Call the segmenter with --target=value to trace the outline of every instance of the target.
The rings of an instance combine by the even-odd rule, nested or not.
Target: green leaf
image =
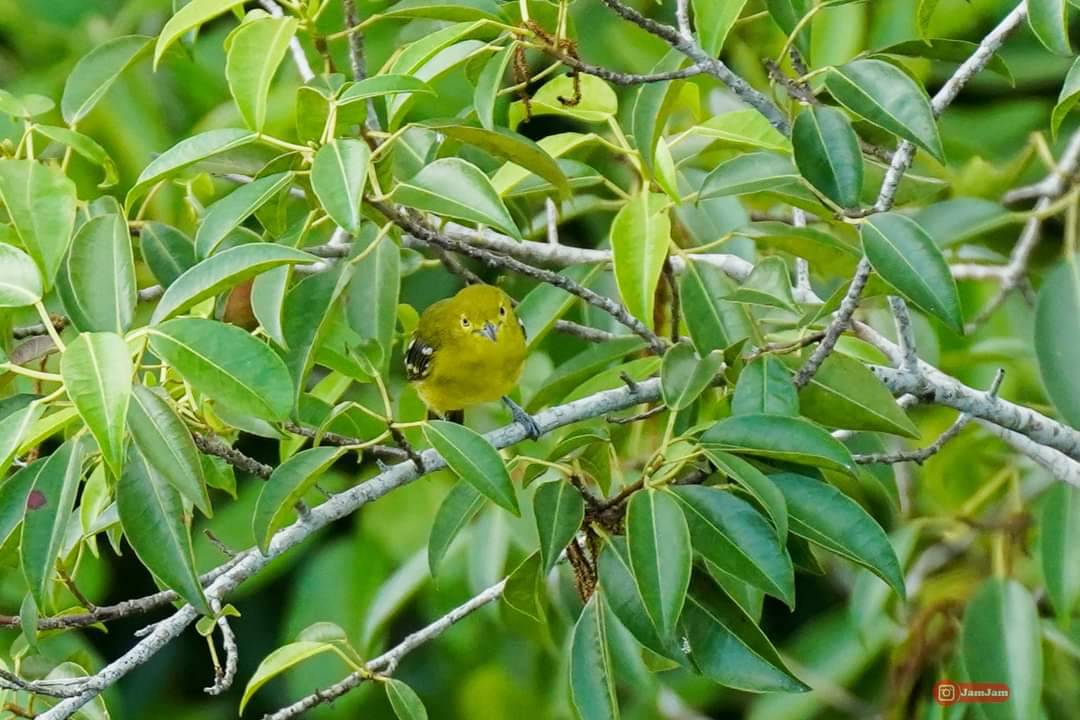
[[[184,139],[155,158],[145,167],[132,187],[127,194],[124,204],[129,208],[154,185],[188,167],[206,159],[238,148],[253,142],[258,138],[257,134],[245,129],[219,129],[204,132]]]
[[[99,445],[106,463],[115,477],[119,476],[123,467],[126,420],[131,392],[131,380],[134,370],[127,344],[117,333],[82,333],[68,346],[61,357],[60,369],[66,392]]]
[[[5,474],[16,456],[24,438],[28,433],[29,429],[35,425],[45,410],[45,404],[37,402],[31,402],[24,407],[0,419],[0,478]]]
[[[542,569],[540,552],[533,552],[514,569],[507,578],[505,588],[501,598],[505,606],[537,623],[547,622],[541,598],[545,585],[545,573]]]
[[[226,57],[225,72],[229,87],[240,113],[248,127],[256,132],[262,132],[265,124],[267,111],[267,98],[273,78],[287,51],[298,25],[298,19],[266,17],[245,22],[234,30],[226,39]]]
[[[670,493],[649,489],[632,494],[626,516],[626,537],[631,564],[643,603],[654,626],[662,639],[672,638],[684,603],[692,567],[691,539],[687,521],[679,504]]]
[[[335,644],[328,642],[306,640],[288,644],[276,649],[262,660],[246,686],[238,708],[241,715],[253,695],[264,685],[277,676],[307,660],[323,653],[335,651]]]
[[[715,424],[702,435],[701,444],[718,450],[825,468],[854,475],[855,465],[850,453],[842,444],[818,426],[802,418],[768,414],[751,414],[732,417]]]
[[[1067,0],[1028,0],[1028,22],[1034,34],[1047,50],[1055,54],[1072,57],[1073,53],[1069,36],[1069,8]]]
[[[677,82],[643,83],[636,92],[631,114],[631,124],[634,141],[645,167],[655,178],[659,174],[657,151],[669,112],[679,93],[673,92],[679,87]],[[673,71],[684,64],[686,56],[676,49],[671,49],[651,68],[650,72],[659,73]]]
[[[157,324],[180,314],[201,302],[270,269],[288,264],[313,263],[319,259],[307,253],[285,246],[269,243],[249,243],[226,249],[199,262],[185,271],[169,285],[155,309],[150,324]]]
[[[558,480],[541,484],[536,490],[533,501],[533,509],[539,542],[542,572],[546,574],[555,564],[560,554],[572,540],[584,521],[585,506],[581,495],[568,481]]]
[[[572,633],[569,664],[571,693],[574,705],[580,717],[590,720],[617,720],[620,716],[614,681],[612,662],[609,646],[604,607],[598,594],[594,593],[580,615]]]
[[[428,564],[432,577],[436,576],[440,565],[455,538],[485,504],[485,498],[469,483],[463,480],[455,484],[440,505],[432,525],[428,543]]]
[[[662,194],[642,192],[630,199],[614,218],[609,232],[613,256],[613,270],[620,295],[629,312],[647,325],[652,326],[655,294],[671,242],[671,223],[667,211],[668,199]]]
[[[920,36],[925,40],[928,36],[930,22],[935,11],[939,3],[939,0],[917,0],[917,11],[916,16],[917,24]]]
[[[672,410],[678,411],[689,407],[705,389],[710,386],[724,365],[723,354],[716,350],[702,358],[697,355],[692,345],[688,342],[679,342],[664,354],[661,369],[661,389],[665,404]]]
[[[902,70],[882,60],[860,59],[839,67],[830,68],[825,80],[825,86],[835,99],[852,112],[869,122],[926,150],[938,160],[944,162],[944,153],[932,109],[924,90]]]
[[[736,384],[731,406],[733,415],[763,414],[798,416],[800,410],[799,397],[792,381],[790,373],[783,363],[774,356],[766,354],[746,365],[740,373]]]
[[[386,678],[383,683],[389,701],[398,720],[427,720],[428,714],[421,700],[412,688],[403,682],[392,678]]]
[[[452,121],[424,121],[422,125],[448,137],[477,147],[522,167],[550,182],[563,197],[569,197],[570,189],[567,178],[558,163],[540,146],[531,140],[519,134],[503,128],[489,129],[462,124]]]
[[[699,201],[709,198],[745,194],[778,189],[802,182],[795,166],[790,157],[770,152],[754,152],[739,155],[718,165],[707,175],[702,183],[698,197]]]
[[[486,175],[476,166],[458,158],[442,158],[427,165],[409,180],[396,185],[390,196],[393,201],[424,211],[465,221],[488,225],[520,240],[520,232]]]
[[[707,55],[718,58],[722,50],[728,34],[741,14],[748,0],[730,0],[723,2],[717,2],[713,0],[692,0],[695,29],[697,33],[699,43]]]
[[[799,394],[802,415],[829,427],[884,432],[915,438],[921,437],[919,431],[896,401],[886,386],[862,362],[841,353],[832,353]]]
[[[844,112],[825,106],[816,106],[799,114],[793,127],[792,136],[795,162],[801,174],[813,187],[842,208],[858,208],[863,181],[863,162],[857,136]]]
[[[58,290],[69,318],[75,327],[82,331],[105,331],[121,334],[127,331],[133,324],[137,295],[134,259],[126,219],[116,213],[93,217],[79,228],[61,272]]]
[[[292,183],[294,176],[290,171],[262,177],[242,186],[220,200],[209,206],[196,233],[195,246],[197,257],[204,258],[211,255],[223,240],[236,229],[251,215]]]
[[[315,155],[311,171],[312,188],[326,212],[337,225],[354,235],[360,230],[362,200],[371,153],[367,144],[363,140],[338,138],[322,146]]]
[[[140,35],[129,35],[109,40],[95,47],[78,61],[66,80],[61,101],[61,114],[68,125],[73,126],[89,114],[125,70],[147,54],[153,42],[153,38]]]
[[[155,44],[153,66],[156,71],[161,58],[170,45],[179,39],[189,31],[243,3],[243,0],[192,0],[173,15],[162,29]]]
[[[140,562],[167,586],[175,591],[201,614],[208,616],[211,612],[196,571],[188,520],[181,495],[157,472],[147,462],[136,447],[132,445],[129,449],[127,460],[117,486],[117,505],[125,536],[139,558]]]
[[[1035,319],[1035,349],[1041,377],[1048,396],[1063,418],[1075,428],[1080,428],[1080,379],[1076,372],[1076,361],[1080,354],[1080,333],[1076,333],[1076,321],[1080,316],[1080,253],[1067,258],[1050,274],[1040,289]]]
[[[809,0],[766,0],[765,5],[772,19],[785,35],[790,36],[810,9],[813,3]],[[810,47],[810,34],[811,28],[804,24],[795,42],[795,46],[807,57]]]
[[[1052,132],[1055,137],[1063,121],[1080,100],[1080,57],[1071,66],[1060,92],[1057,103],[1053,109],[1051,125]]]
[[[928,38],[921,40],[909,40],[893,44],[874,51],[874,54],[900,56],[940,60],[961,64],[977,51],[979,44],[968,41],[942,38]],[[987,64],[986,69],[999,75],[1013,84],[1013,76],[1004,60],[999,54],[994,53]]]
[[[891,586],[902,600],[905,596],[904,576],[891,543],[881,526],[856,502],[829,484],[806,476],[789,473],[781,473],[768,476],[784,494],[788,508],[791,532],[868,569]]]
[[[456,22],[485,20],[503,24],[506,19],[501,13],[498,6],[494,0],[401,0],[379,13],[382,18],[426,18]]]
[[[168,321],[153,328],[150,332],[152,350],[186,379],[195,390],[236,412],[272,421],[285,420],[293,406],[294,390],[285,364],[271,349],[238,327],[208,320],[180,318]]]
[[[179,277],[196,263],[193,241],[180,230],[163,223],[148,221],[142,227],[140,233],[140,248],[142,257],[159,283],[166,289]]]
[[[0,243],[0,307],[4,308],[21,307],[37,303],[43,295],[41,276],[37,266],[32,258],[21,250],[7,243]]]
[[[117,168],[113,160],[100,144],[88,136],[66,128],[47,125],[34,125],[34,131],[52,141],[65,145],[78,154],[93,163],[100,166],[104,172],[104,177],[97,187],[102,188],[111,187],[118,182]]]
[[[269,553],[269,545],[274,533],[285,525],[294,511],[294,507],[344,452],[345,447],[313,447],[298,453],[276,467],[270,477],[263,485],[257,500],[252,520],[252,528],[256,542],[263,554]]]
[[[30,94],[18,96],[4,90],[0,90],[0,113],[9,115],[14,119],[20,119],[25,121],[49,112],[55,107],[55,103],[48,97],[35,94]]]
[[[515,515],[520,515],[515,490],[501,456],[484,437],[461,425],[443,421],[433,421],[426,424],[423,430],[425,438],[447,463],[452,471],[486,497]]]
[[[569,311],[578,298],[562,289],[546,283],[540,283],[524,297],[515,310],[515,314],[525,327],[527,344],[530,349],[538,346],[548,334],[558,320]],[[574,265],[562,270],[558,273],[582,285],[588,285],[603,269],[599,263],[589,265]]]
[[[798,314],[798,307],[794,301],[789,270],[784,260],[778,257],[767,257],[755,264],[750,274],[736,290],[725,297],[730,301],[743,304],[776,308]]]
[[[695,550],[722,570],[780,600],[793,609],[795,604],[794,571],[789,557],[774,527],[748,503],[728,492],[708,486],[688,486],[674,488],[674,497],[682,504]]]
[[[353,267],[340,264],[330,270],[309,276],[293,287],[286,296],[283,311],[283,331],[288,350],[282,354],[297,394],[294,402],[298,403],[308,374],[314,365],[317,353],[334,314],[331,310],[348,284]]]
[[[704,447],[705,455],[719,471],[742,486],[769,516],[781,541],[788,540],[788,516],[786,502],[783,495],[773,482],[752,464],[737,456]]]
[[[688,658],[701,674],[724,686],[755,692],[804,692],[810,689],[788,670],[776,649],[765,635],[742,609],[707,578],[697,575],[688,596],[681,627],[690,651]]]
[[[958,333],[962,333],[964,325],[960,301],[956,285],[944,256],[934,241],[919,224],[907,216],[891,212],[872,215],[859,227],[865,254],[877,274],[898,292],[922,310],[937,317]]]
[[[397,311],[401,287],[400,249],[390,238],[374,232],[372,227],[365,243],[363,234],[354,244],[356,253],[366,253],[366,257],[355,264],[355,270],[346,292],[345,307],[349,326],[364,340],[374,340],[382,351],[383,370],[389,365],[397,320]],[[379,243],[375,249],[369,249],[369,242]]]
[[[347,87],[336,100],[337,106],[342,107],[364,101],[370,98],[396,94],[420,92],[436,96],[436,91],[429,85],[421,80],[409,75],[393,74],[380,74],[357,82]]]
[[[684,321],[699,353],[723,350],[739,340],[750,335],[752,331],[750,320],[744,309],[736,304],[721,299],[731,293],[735,288],[733,281],[716,268],[690,261],[686,265],[680,281],[680,295]]]
[[[604,343],[593,346],[559,365],[551,374],[547,376],[534,396],[528,401],[527,408],[531,412],[546,405],[560,401],[569,393],[586,381],[615,362],[634,355],[644,347],[644,341],[636,337],[619,337]]]
[[[143,385],[134,385],[132,401],[128,409],[127,420],[135,445],[152,468],[166,480],[187,500],[195,505],[207,517],[213,515],[199,455],[189,430],[167,400],[159,393]]]
[[[2,159],[0,163],[0,199],[22,245],[34,260],[40,270],[42,288],[47,291],[51,286],[71,242],[77,200],[75,184],[57,169],[29,160]]]
[[[610,538],[603,548],[598,563],[600,590],[607,607],[642,646],[661,656],[681,663],[685,662],[684,654],[677,645],[675,638],[661,639],[652,623],[643,603],[631,565],[625,538],[616,536]]]
[[[478,79],[473,97],[473,105],[482,126],[490,130],[495,130],[495,108],[506,71],[514,53],[514,46],[510,45],[491,56],[485,65]]]
[[[38,611],[42,613],[48,612],[47,601],[48,591],[55,574],[55,563],[61,551],[68,522],[73,511],[81,477],[81,467],[84,455],[83,444],[79,438],[72,438],[56,449],[39,469],[32,488],[27,496],[21,538],[19,545],[22,571]]]
[[[690,129],[691,133],[723,146],[752,150],[762,150],[785,154],[790,154],[792,150],[791,142],[784,135],[774,128],[762,114],[753,109],[728,111],[712,117],[701,124]]]
[[[993,578],[984,582],[966,608],[961,634],[960,653],[968,681],[1005,684],[1008,688],[1010,698],[1004,703],[979,704],[980,714],[988,720],[1024,720],[1039,716],[1043,684],[1043,669],[1038,612],[1034,601],[1027,589],[1012,579]]]
[[[581,99],[576,105],[564,103],[560,98],[570,100],[574,98],[573,79],[567,75],[559,75],[546,83],[531,97],[530,106],[532,116],[557,115],[568,117],[588,123],[605,123],[614,118],[618,110],[618,101],[614,90],[603,80],[595,76],[582,74],[579,78],[581,90]],[[520,101],[511,105],[511,127],[516,127],[515,116],[523,117],[524,112]]]
[[[27,510],[27,499],[30,492],[48,458],[39,458],[6,479],[0,486],[0,546],[2,548],[22,522],[24,515]]]
[[[1059,618],[1068,623],[1080,597],[1080,565],[1070,561],[1071,549],[1080,545],[1080,490],[1061,481],[1048,490],[1044,499],[1039,524],[1039,552],[1042,570],[1048,596]]]

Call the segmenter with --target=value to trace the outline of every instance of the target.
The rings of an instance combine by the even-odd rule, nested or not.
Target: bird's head
[[[496,342],[509,321],[517,322],[513,319],[513,310],[509,296],[500,289],[494,286],[477,284],[462,289],[453,299],[453,306],[457,312],[456,323],[456,330],[466,336],[474,336]]]

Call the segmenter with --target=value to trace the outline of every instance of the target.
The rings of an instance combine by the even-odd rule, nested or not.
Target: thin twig
[[[235,680],[238,670],[239,650],[235,635],[229,623],[227,615],[221,614],[222,606],[220,600],[213,600],[210,607],[214,612],[219,614],[216,624],[222,635],[222,647],[225,651],[226,659],[224,668],[216,668],[214,685],[203,689],[208,694],[214,696],[221,695],[231,688]],[[208,638],[211,643],[212,638]]]
[[[274,468],[250,457],[230,446],[221,438],[211,433],[193,433],[193,439],[199,450],[206,454],[219,457],[234,467],[264,479],[269,479]]]

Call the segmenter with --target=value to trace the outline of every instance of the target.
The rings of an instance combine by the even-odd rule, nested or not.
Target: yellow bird
[[[470,285],[451,298],[441,300],[431,305],[421,314],[417,327],[405,352],[405,367],[408,380],[414,384],[421,398],[430,409],[445,417],[459,416],[465,408],[501,398],[510,410],[515,421],[526,429],[530,438],[537,439],[541,432],[533,418],[507,396],[519,380],[527,354],[525,327],[514,313],[511,299],[501,289],[488,285]]]

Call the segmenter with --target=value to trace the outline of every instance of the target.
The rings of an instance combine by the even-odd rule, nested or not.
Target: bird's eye
[[[502,317],[506,315],[506,308],[504,305],[499,307],[499,315]]]
[[[461,324],[463,328],[469,328],[470,326],[470,322],[467,317],[463,315],[462,317],[461,315]]]

